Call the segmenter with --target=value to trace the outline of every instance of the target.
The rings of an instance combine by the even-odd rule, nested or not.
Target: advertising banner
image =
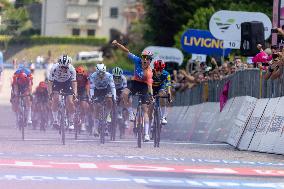
[[[269,38],[271,34],[272,23],[268,16],[263,13],[257,12],[252,12],[234,11],[222,10],[213,14],[210,20],[209,24],[209,28],[212,35],[218,39],[223,40],[231,41],[231,42],[236,41],[241,41],[241,23],[245,22],[258,21],[263,23],[264,27],[265,39]]]
[[[237,97],[235,98],[235,102],[239,101],[237,100],[238,98],[241,102],[240,103],[241,107],[238,110],[237,116],[234,116],[232,120],[233,123],[232,124],[227,142],[233,146],[237,146],[242,135],[246,126],[247,122],[253,111],[255,107],[256,101],[257,99],[253,97],[246,96],[244,97]]]
[[[154,59],[159,58],[160,58],[166,62],[174,62],[179,64],[180,66],[183,62],[184,57],[182,53],[179,49],[170,47],[152,46],[148,46],[150,47],[147,47],[143,50],[147,50],[150,51],[154,53]]]
[[[266,132],[270,125],[274,115],[275,111],[276,108],[280,98],[271,98],[268,103],[266,107],[263,115],[257,127],[251,142],[249,146],[249,150],[254,151],[259,151],[259,148],[261,148],[260,144],[262,140],[266,133]]]
[[[189,29],[182,35],[181,42],[182,48],[185,52],[190,53],[198,54],[213,55],[218,55],[222,56],[223,54],[226,56],[230,53],[231,49],[223,49],[223,41],[215,38],[209,31],[203,30]]]
[[[254,110],[251,117],[250,118],[244,133],[242,137],[238,146],[239,149],[244,150],[248,150],[249,145],[256,131],[257,125],[258,125],[263,114],[268,103],[269,99],[258,99]]]

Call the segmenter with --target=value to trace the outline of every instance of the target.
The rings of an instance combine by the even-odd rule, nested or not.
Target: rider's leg
[[[107,96],[106,99],[106,115],[109,115],[111,112],[113,106],[113,102],[112,97]]]
[[[167,99],[163,98],[160,99],[161,110],[161,114],[162,124],[166,124],[167,122],[166,117],[167,119]],[[160,96],[164,96],[166,95],[166,91],[164,90],[160,90],[159,93]]]
[[[142,104],[142,108],[144,113],[144,118],[145,134],[145,141],[149,141],[150,140],[149,133],[149,122],[148,105],[146,104]]]
[[[134,121],[135,117],[134,116],[132,105],[132,97],[129,96],[130,92],[130,90],[126,88],[127,89],[123,89],[121,96],[122,94],[122,102],[120,102],[124,105],[122,106],[127,109],[129,114],[129,119],[130,121]]]
[[[32,112],[31,107],[32,106],[31,97],[30,96],[26,96],[24,100],[25,102],[25,104],[27,108],[26,112],[27,110],[27,123],[30,124],[32,123],[32,118],[31,120],[32,114],[31,116]]]
[[[52,100],[51,107],[52,113],[54,124],[58,124],[58,112],[59,106],[58,108],[59,100],[59,96],[58,92],[56,92],[54,91],[52,96]]]
[[[67,109],[68,113],[70,116],[70,127],[68,128],[73,129],[74,129],[74,125],[75,113],[75,105],[73,100],[73,96],[72,95],[68,95],[66,101],[67,99],[66,103],[67,101]]]

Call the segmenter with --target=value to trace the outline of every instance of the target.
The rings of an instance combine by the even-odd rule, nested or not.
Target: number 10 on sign
[[[240,49],[240,41],[228,41],[224,40],[224,46],[223,44],[224,48],[239,49]]]

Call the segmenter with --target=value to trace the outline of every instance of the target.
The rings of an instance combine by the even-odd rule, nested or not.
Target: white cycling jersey
[[[49,75],[49,79],[50,81],[65,82],[69,80],[74,81],[76,81],[76,71],[74,67],[70,64],[69,63],[68,69],[61,68],[59,65],[59,63],[55,63],[57,64],[54,64],[51,70]]]
[[[110,73],[106,72],[103,77],[101,77],[95,72],[92,74],[91,74],[89,78],[90,82],[90,92],[92,97],[94,94],[94,90],[98,90],[107,89],[109,87],[111,90],[111,92],[115,99],[116,99],[116,93],[115,86],[114,82],[113,77]]]
[[[125,76],[123,75],[121,75],[120,79],[115,79],[114,77],[114,81],[116,89],[122,89],[127,88],[127,80]]]

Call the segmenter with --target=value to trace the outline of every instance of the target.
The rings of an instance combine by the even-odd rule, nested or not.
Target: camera
[[[272,56],[273,59],[276,59],[280,56],[276,53],[273,53]]]
[[[278,32],[277,28],[272,28],[271,31],[271,33],[278,33]]]

